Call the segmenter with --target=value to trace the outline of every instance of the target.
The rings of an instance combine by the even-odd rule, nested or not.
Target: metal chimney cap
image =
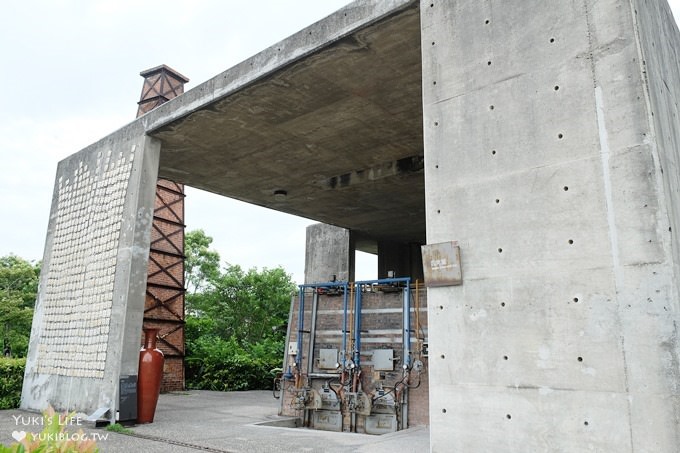
[[[188,83],[189,79],[177,71],[164,64],[140,72],[140,76],[147,78],[148,77],[164,71],[170,74],[179,80],[184,83]]]

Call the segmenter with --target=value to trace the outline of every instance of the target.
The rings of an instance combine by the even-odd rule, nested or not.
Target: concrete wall
[[[157,174],[160,142],[145,136],[139,123],[134,123],[59,163],[55,184],[39,289],[32,329],[21,403],[22,409],[41,410],[50,405],[59,410],[72,410],[89,414],[100,408],[110,408],[109,417],[114,417],[118,402],[118,377],[137,374],[139,344],[140,340],[154,192]]]
[[[336,281],[348,281],[354,279],[354,258],[355,250],[350,238],[350,230],[326,224],[319,223],[308,226],[306,232],[305,271],[305,283],[318,283],[331,281],[332,275],[336,276]]]
[[[421,4],[427,229],[428,244],[458,239],[461,248],[464,283],[458,287],[428,289],[430,340],[430,414],[432,451],[676,451],[680,441],[680,420],[678,338],[677,248],[670,247],[677,234],[678,149],[677,108],[678,33],[666,9],[651,2],[614,0],[558,2],[532,1],[519,2],[422,0]]]
[[[680,99],[680,59],[677,54],[680,50],[680,32],[666,1],[658,1],[652,2],[635,0],[634,6],[642,68],[647,84],[646,96],[651,122],[652,147],[654,145],[662,174],[664,199],[670,222],[671,241],[675,268],[675,280],[680,282],[680,131],[679,124],[680,112],[678,106]]]

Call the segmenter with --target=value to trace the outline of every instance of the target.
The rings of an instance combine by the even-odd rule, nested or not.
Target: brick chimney
[[[173,69],[165,65],[161,65],[144,71],[139,74],[145,79],[138,105],[137,117],[141,116],[151,110],[184,92],[184,84],[190,80]]]
[[[184,235],[185,231],[184,218],[184,185],[160,178],[157,182],[154,216],[152,226],[143,327],[152,327],[160,329],[158,347],[166,355],[160,392],[184,390],[185,384],[184,357],[185,349],[184,320],[185,297],[184,278]],[[138,106],[137,118],[184,92],[184,84],[188,82],[187,78],[166,65],[162,65],[141,72],[144,82]]]

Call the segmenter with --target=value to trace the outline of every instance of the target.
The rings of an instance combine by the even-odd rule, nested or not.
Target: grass
[[[125,427],[118,423],[114,423],[107,426],[106,429],[108,431],[114,432],[122,434],[126,434],[129,435],[134,433],[129,429]]]

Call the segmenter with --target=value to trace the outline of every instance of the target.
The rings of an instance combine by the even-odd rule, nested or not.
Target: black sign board
[[[119,415],[118,419],[123,425],[125,422],[132,423],[136,422],[137,416],[137,378],[136,374],[131,376],[121,376],[119,387]]]

